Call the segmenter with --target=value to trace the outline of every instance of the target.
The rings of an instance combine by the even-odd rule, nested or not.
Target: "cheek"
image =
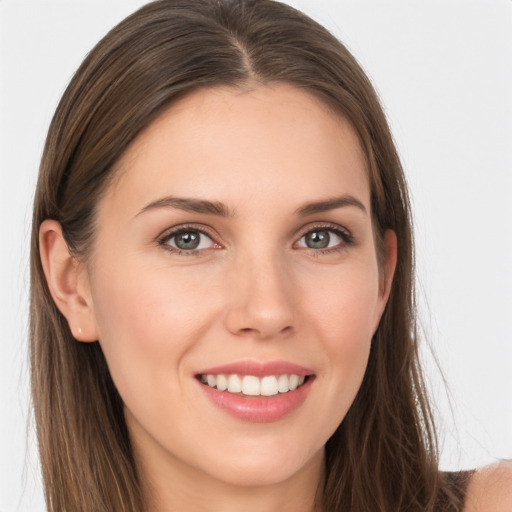
[[[175,334],[183,330],[188,331],[197,328],[198,307],[207,306],[207,301],[198,301],[198,297],[202,294],[200,284],[190,272],[171,272],[161,265],[148,266],[129,259],[127,261],[117,260],[115,266],[102,264],[100,271],[94,274],[92,291],[95,317],[97,321],[101,339],[108,343],[112,338],[127,337],[132,344],[140,345],[140,349],[157,348],[163,338],[167,346],[172,339],[174,343],[181,338]]]
[[[360,344],[365,340],[370,340],[373,334],[374,325],[379,314],[379,302],[378,273],[374,264],[359,264],[344,268],[336,275],[327,275],[321,279],[317,278],[314,286],[309,287],[314,291],[304,295],[304,309],[309,311],[318,327],[322,332],[322,337],[334,353],[341,349],[357,351]]]
[[[323,293],[317,286],[317,292],[307,298],[308,305],[303,306],[310,315],[305,322],[315,326],[319,349],[325,358],[323,366],[324,372],[320,377],[324,378],[326,409],[333,413],[329,421],[329,427],[333,432],[345,416],[359,389],[366,370],[376,316],[379,303],[378,274],[373,265],[351,266],[350,271],[343,272],[334,280],[325,280]]]
[[[104,265],[102,272],[95,275],[93,280],[99,285],[93,288],[93,300],[99,339],[113,379],[127,405],[135,400],[140,401],[140,394],[155,389],[167,390],[180,384],[178,378],[181,368],[181,362],[207,327],[209,318],[214,316],[208,301],[198,301],[198,283],[186,276],[173,275],[161,268],[144,266],[118,260],[115,268]]]

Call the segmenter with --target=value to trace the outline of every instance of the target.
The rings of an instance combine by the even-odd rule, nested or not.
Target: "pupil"
[[[328,232],[324,230],[325,231],[315,231],[311,232],[306,235],[306,245],[310,248],[320,249],[328,247],[330,239]]]
[[[188,250],[192,250],[197,248],[199,244],[200,238],[199,234],[194,232],[184,232],[176,235],[176,245],[179,249]]]

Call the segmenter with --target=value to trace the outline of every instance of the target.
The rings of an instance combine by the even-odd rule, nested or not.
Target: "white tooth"
[[[278,384],[276,376],[265,376],[261,381],[261,395],[266,396],[270,396],[278,394]]]
[[[218,375],[217,378],[217,389],[221,391],[224,391],[228,388],[227,379],[225,375]]]
[[[207,382],[208,386],[213,387],[217,386],[216,385],[216,380],[217,380],[215,375],[208,374],[207,377]]]
[[[232,393],[238,393],[242,391],[242,383],[240,378],[236,375],[230,375],[227,381],[228,385],[227,390]]]
[[[299,378],[299,382],[298,384],[299,386],[303,384],[305,380],[305,378],[306,377],[302,376]]]
[[[242,390],[243,394],[248,395],[256,396],[260,394],[260,382],[258,378],[254,376],[247,375],[243,377],[242,386]]]
[[[201,382],[205,384],[207,384],[207,379],[206,375],[202,374],[200,377]]]
[[[289,391],[289,379],[287,375],[280,375],[277,382],[278,384],[278,390],[280,393],[284,393]]]
[[[298,387],[299,383],[299,378],[297,375],[293,374],[289,376],[289,388],[290,390],[294,390]]]

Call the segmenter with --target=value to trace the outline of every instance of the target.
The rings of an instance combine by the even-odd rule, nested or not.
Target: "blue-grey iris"
[[[314,249],[322,249],[328,247],[330,240],[330,236],[328,230],[323,230],[319,231],[314,231],[310,232],[305,235],[305,242],[307,247]]]
[[[175,235],[175,243],[176,247],[182,250],[192,250],[196,249],[199,245],[200,241],[200,233],[188,231],[184,232]]]

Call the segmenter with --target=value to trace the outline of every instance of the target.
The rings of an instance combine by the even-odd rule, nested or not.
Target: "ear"
[[[57,307],[67,320],[72,334],[78,341],[91,342],[98,339],[92,306],[88,275],[85,266],[81,265],[75,256],[71,254],[63,235],[60,223],[54,220],[45,220],[40,227],[39,236],[40,255],[43,269],[50,292]]]
[[[397,262],[397,240],[396,233],[392,230],[387,229],[384,235],[384,260],[381,265],[380,275],[379,292],[377,317],[374,327],[374,333],[376,331],[388,300],[390,293]]]

